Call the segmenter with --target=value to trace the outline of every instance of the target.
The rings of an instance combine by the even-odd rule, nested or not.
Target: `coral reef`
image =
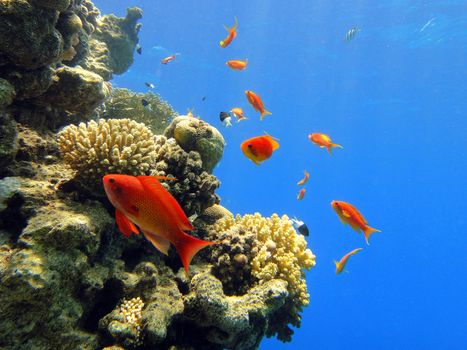
[[[175,118],[171,124],[166,130],[164,135],[168,138],[174,138],[184,151],[189,152],[194,151],[200,154],[203,163],[202,165],[203,169],[210,173],[220,160],[222,156],[225,143],[224,139],[218,130],[202,120],[187,116],[180,116]]]
[[[99,12],[89,0],[13,0],[0,2],[0,108],[7,107],[16,120],[38,128],[55,128],[73,121],[81,121],[90,115],[110,94],[110,89],[103,81],[111,79],[112,74],[123,74],[132,63],[134,49],[138,41],[137,36],[140,26],[137,22],[142,16],[142,11],[137,8],[128,9],[126,18],[118,18],[113,15],[99,17]]]
[[[100,117],[105,118],[128,118],[144,124],[155,134],[162,134],[176,115],[176,113],[168,103],[162,100],[160,96],[151,92],[145,93],[136,93],[126,89],[112,89],[111,98],[105,104],[105,108],[98,112]],[[142,103],[143,99],[149,103],[145,108]]]
[[[280,311],[281,318],[275,317],[278,321],[267,331],[269,336],[277,334],[279,339],[289,342],[293,331],[288,327],[289,323],[296,327],[300,327],[300,315],[302,308],[310,302],[303,270],[307,270],[315,265],[315,256],[307,247],[306,241],[302,235],[296,233],[287,215],[280,217],[275,213],[269,218],[264,218],[258,213],[253,215],[238,216],[225,216],[214,224],[210,235],[211,239],[223,241],[218,248],[212,250],[211,259],[214,263],[216,276],[222,280],[225,289],[229,292],[233,291],[234,282],[239,284],[238,291],[243,293],[254,280],[260,285],[268,281],[279,279],[286,281],[289,295],[285,308]],[[251,265],[245,268],[249,261]]]
[[[112,89],[109,81],[113,74],[121,74],[131,65],[140,27],[141,9],[128,9],[126,17],[102,16],[90,0],[8,0],[0,3],[0,214],[0,349],[105,349],[156,348],[161,349],[256,350],[263,337],[277,335],[280,340],[289,340],[292,332],[288,325],[300,326],[300,311],[309,301],[303,272],[314,265],[314,258],[303,237],[296,234],[286,216],[263,218],[258,214],[233,217],[215,193],[221,182],[211,173],[222,157],[225,142],[218,130],[204,121],[188,116],[178,116],[158,95],[133,93],[124,89]],[[178,178],[163,183],[179,202],[188,216],[196,214],[194,235],[219,242],[197,256],[186,276],[173,249],[167,258],[139,234],[126,239],[116,228],[112,207],[103,197],[101,177],[108,172],[163,175]],[[106,119],[92,120],[96,116]]]
[[[157,154],[155,164],[152,170],[153,175],[176,177],[177,181],[170,181],[163,184],[178,201],[188,216],[195,214],[199,214],[207,208],[220,202],[219,197],[215,194],[215,190],[221,185],[218,179],[203,169],[203,164],[200,156],[195,150],[188,153],[181,148],[174,139],[168,139],[164,136],[156,136],[156,152]]]
[[[65,161],[76,171],[75,180],[93,192],[102,193],[102,177],[109,173],[119,173],[135,175],[143,175],[148,173],[151,165],[156,157],[155,146],[152,132],[143,124],[127,119],[101,119],[97,122],[91,120],[88,124],[82,123],[78,126],[70,125],[64,128],[59,134],[58,138],[61,151]]]

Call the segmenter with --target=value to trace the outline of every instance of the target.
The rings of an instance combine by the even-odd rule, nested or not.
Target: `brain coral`
[[[156,137],[156,163],[153,171],[153,175],[170,176],[177,178],[177,181],[168,181],[163,184],[181,205],[188,216],[195,214],[199,214],[207,208],[215,204],[219,203],[220,199],[214,192],[220,185],[219,179],[205,171],[199,153],[193,151],[187,152],[182,149],[174,139],[168,139],[162,135]]]
[[[253,215],[238,216],[226,216],[215,223],[210,234],[210,239],[220,239],[224,242],[216,250],[223,250],[221,255],[213,248],[212,258],[219,258],[214,262],[214,266],[221,271],[225,265],[225,259],[231,259],[234,268],[237,264],[237,271],[230,271],[228,275],[218,275],[224,284],[224,288],[232,289],[232,275],[238,276],[244,274],[241,282],[252,281],[261,284],[274,279],[281,279],[287,282],[289,297],[285,305],[278,313],[275,322],[268,331],[269,336],[277,333],[280,340],[289,341],[293,331],[286,325],[291,324],[298,327],[300,323],[300,313],[303,307],[309,304],[309,297],[304,272],[315,265],[315,257],[307,246],[307,242],[303,236],[296,233],[287,215],[280,217],[275,213],[269,218],[262,217],[258,212]],[[251,264],[251,277],[249,278],[244,266],[236,262],[243,259]],[[245,292],[245,284],[240,283],[236,292]],[[247,243],[248,249],[244,249],[240,242]],[[255,242],[250,242],[253,234]],[[230,249],[225,249],[227,243]]]
[[[156,156],[153,134],[145,125],[128,119],[113,119],[105,120],[101,119],[96,122],[80,123],[79,126],[69,125],[60,132],[58,137],[60,149],[66,162],[76,171],[76,180],[92,191],[102,191],[101,180],[102,176],[108,173],[117,173],[137,175],[147,174]]]

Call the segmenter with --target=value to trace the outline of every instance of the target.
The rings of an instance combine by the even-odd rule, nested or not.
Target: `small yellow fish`
[[[355,254],[359,251],[363,249],[361,248],[357,248],[346,254],[341,258],[339,262],[338,261],[334,261],[334,262],[336,266],[336,275],[341,273],[343,271],[348,272],[344,270],[346,264],[350,256],[354,255]]]

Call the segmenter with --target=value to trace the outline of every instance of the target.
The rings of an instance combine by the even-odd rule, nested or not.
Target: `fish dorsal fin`
[[[168,251],[170,247],[170,241],[162,237],[145,230],[142,230],[143,233],[146,239],[147,239],[161,252],[166,255],[168,255]]]
[[[136,226],[131,222],[129,218],[118,209],[116,209],[116,222],[119,229],[126,237],[130,237],[132,233],[136,234],[140,233],[139,232]]]
[[[156,177],[152,176],[138,176],[137,178],[140,180],[145,190],[149,192],[153,195],[160,199],[160,200],[164,205],[168,212],[177,223],[178,227],[183,230],[193,230],[194,228],[188,219],[180,205],[177,201],[159,182]]]
[[[279,142],[276,142],[280,140],[279,139],[274,137],[270,135],[266,132],[265,133],[266,137],[270,142],[274,150],[278,149],[280,146]]]

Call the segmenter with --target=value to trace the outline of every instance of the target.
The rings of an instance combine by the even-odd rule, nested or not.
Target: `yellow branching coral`
[[[271,336],[276,334],[280,340],[290,341],[293,331],[287,324],[300,327],[300,313],[303,307],[309,304],[309,297],[304,272],[315,265],[315,256],[307,247],[307,243],[304,237],[295,231],[289,218],[285,214],[281,217],[275,214],[268,218],[262,217],[258,212],[253,215],[234,216],[227,216],[217,221],[213,226],[214,236],[223,239],[223,246],[228,245],[232,248],[226,254],[231,255],[236,253],[236,242],[240,242],[242,238],[252,235],[256,238],[252,248],[245,257],[251,262],[251,276],[260,284],[275,279],[286,280],[289,297],[285,304],[274,316],[275,322],[269,325],[267,335]],[[214,261],[214,267],[221,264],[220,258],[219,261]],[[240,285],[236,287],[241,291],[245,286]]]
[[[58,137],[60,149],[65,161],[76,171],[76,179],[90,189],[101,188],[101,177],[108,173],[118,173],[136,175],[142,175],[148,173],[151,165],[154,161],[156,156],[155,145],[152,132],[143,124],[127,119],[101,119],[96,122],[80,123],[79,126],[69,125],[60,132]]]
[[[144,302],[142,301],[140,297],[136,297],[129,300],[124,300],[119,309],[119,315],[123,317],[126,323],[130,325],[140,334],[141,328],[142,310],[144,306]]]
[[[249,215],[232,217],[225,217],[217,222],[215,228],[218,232],[228,230],[234,226],[239,226],[248,231],[252,231],[256,234],[258,247],[258,253],[252,258],[252,274],[262,283],[272,279],[279,278],[288,282],[288,289],[291,297],[299,301],[299,304],[304,306],[309,304],[309,296],[304,276],[303,269],[307,270],[315,265],[315,257],[307,245],[305,238],[301,235],[297,234],[291,223],[287,215],[280,217],[275,213],[269,218],[262,217],[258,212],[253,215]]]

